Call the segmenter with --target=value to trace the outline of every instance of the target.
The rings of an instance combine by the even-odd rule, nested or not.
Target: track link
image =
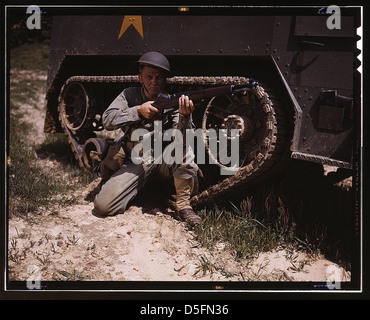
[[[191,204],[196,207],[228,194],[243,185],[256,183],[269,176],[276,170],[285,159],[290,158],[289,146],[290,142],[288,131],[288,126],[284,108],[281,104],[278,96],[267,85],[263,84],[256,87],[255,94],[264,112],[266,121],[265,126],[266,130],[264,139],[257,150],[255,159],[246,165],[241,167],[235,174],[224,179],[192,197]],[[186,91],[182,88],[207,87],[235,84],[243,84],[249,82],[249,78],[233,76],[228,77],[190,76],[178,76],[167,79],[167,85],[174,91]],[[63,90],[69,84],[74,82],[87,83],[121,83],[126,87],[139,84],[138,76],[73,76],[67,80],[62,89],[59,99],[59,108],[61,108]],[[84,164],[82,159],[83,145],[88,138],[96,136],[94,132],[74,132],[68,129],[66,125],[59,109],[59,120],[73,152],[81,168],[83,168]]]

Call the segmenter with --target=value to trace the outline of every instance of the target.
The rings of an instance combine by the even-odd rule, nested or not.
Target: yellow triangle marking
[[[135,29],[136,29],[143,39],[143,34],[142,17],[140,16],[125,16],[122,24],[121,29],[118,38],[119,40],[121,37],[132,24]]]

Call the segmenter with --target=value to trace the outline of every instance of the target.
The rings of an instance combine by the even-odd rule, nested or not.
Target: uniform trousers
[[[194,160],[194,155],[192,150],[188,149],[181,164],[175,161],[171,164],[165,161],[160,161],[160,163],[155,163],[152,158],[151,161],[145,161],[141,164],[135,164],[130,159],[116,172],[109,179],[102,187],[99,193],[95,198],[94,203],[95,212],[100,215],[110,216],[115,214],[124,213],[129,204],[143,187],[152,179],[160,179],[169,180],[174,177],[185,179],[195,178],[197,175],[198,167]],[[167,155],[173,151],[167,146],[163,152],[163,158],[165,159]]]

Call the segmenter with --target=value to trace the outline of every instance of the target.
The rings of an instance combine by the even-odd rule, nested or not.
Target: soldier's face
[[[139,74],[139,79],[142,84],[144,84],[145,92],[146,95],[149,99],[154,100],[157,96],[164,88],[166,80],[166,78],[164,72],[159,69],[149,66],[144,66]]]

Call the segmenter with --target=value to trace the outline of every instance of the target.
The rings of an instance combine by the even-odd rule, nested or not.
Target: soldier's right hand
[[[142,117],[146,119],[150,119],[154,117],[156,113],[160,112],[159,111],[158,109],[151,105],[155,101],[148,101],[137,107],[138,111],[138,112]]]

